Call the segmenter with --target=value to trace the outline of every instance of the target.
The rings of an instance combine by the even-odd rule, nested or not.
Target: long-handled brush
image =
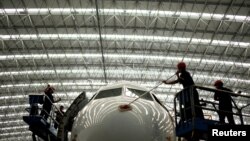
[[[147,91],[132,101],[130,103],[121,105],[118,107],[119,111],[122,112],[132,110],[131,104],[137,100],[150,92],[160,86],[163,82],[161,82],[154,87],[148,91]],[[170,79],[174,76],[175,76],[175,74],[173,75],[166,80],[166,81]]]

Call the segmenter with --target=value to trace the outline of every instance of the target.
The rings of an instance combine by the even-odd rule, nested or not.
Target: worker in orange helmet
[[[219,115],[219,119],[220,123],[225,123],[225,117],[227,117],[229,124],[235,125],[233,124],[235,124],[233,116],[232,105],[232,100],[231,95],[225,92],[222,92],[224,91],[233,92],[232,90],[227,88],[223,87],[223,82],[220,80],[218,80],[214,82],[214,86],[217,88],[215,89],[222,90],[222,91],[216,91],[214,95],[214,100],[220,101],[219,102],[219,109],[218,113]]]
[[[183,85],[183,88],[187,88],[194,85],[194,82],[190,74],[186,69],[186,64],[183,62],[179,62],[177,65],[177,69],[178,69],[176,73],[177,77],[177,79],[176,80],[168,81],[162,81],[163,83],[168,84],[175,84],[179,83]],[[186,90],[184,95],[185,99],[179,99],[180,103],[180,105],[185,105],[185,107],[188,107],[184,110],[182,109],[185,113],[186,116],[185,116],[184,120],[191,119],[192,117],[192,112],[190,107],[191,105],[190,94],[189,90]],[[198,118],[204,119],[204,116],[201,108],[196,106],[201,106],[199,100],[199,98],[198,93],[196,89],[193,89],[193,96],[195,108],[195,117],[200,117]]]
[[[52,94],[54,93],[55,89],[56,88],[49,86],[51,85],[47,85],[46,89],[44,91],[45,95],[45,99],[44,101],[42,110],[40,115],[44,117],[46,121],[47,119],[50,114],[50,113],[53,103],[54,103],[58,102],[62,99],[60,98],[56,100],[54,100],[54,98]]]

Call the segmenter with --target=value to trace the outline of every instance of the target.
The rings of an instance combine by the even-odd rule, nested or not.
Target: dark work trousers
[[[43,116],[44,116],[44,117],[46,121],[50,113],[52,107],[51,103],[46,102],[46,103],[43,104],[43,108],[40,115]]]
[[[58,127],[58,125],[55,121],[54,126],[54,128],[57,129]],[[59,122],[58,120],[57,122]]]
[[[233,124],[235,124],[232,111],[232,108],[226,109],[228,108],[220,108],[218,109],[222,111],[218,111],[219,116],[219,120],[221,123],[225,123],[225,117],[227,117],[229,124],[235,125]]]
[[[194,111],[194,115],[192,115],[193,111],[192,113],[191,100],[191,96],[193,95],[191,95],[189,90],[187,89],[188,90],[184,90],[181,94],[180,92],[179,99],[179,103],[181,106],[181,119],[183,120],[187,120],[193,118],[191,117],[196,117],[204,119],[204,116],[201,108],[196,106],[200,106],[199,100],[198,93],[196,89],[193,90],[193,94],[194,106],[193,104]]]

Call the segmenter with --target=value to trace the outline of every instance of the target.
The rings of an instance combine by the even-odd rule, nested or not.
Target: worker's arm
[[[61,98],[56,99],[58,100],[54,100],[54,103],[56,103],[62,100],[61,99]]]
[[[215,93],[214,96],[214,100],[218,101],[219,99],[218,93]]]
[[[179,82],[178,78],[177,80],[169,81],[165,81],[167,80],[161,81],[165,84],[175,84]]]
[[[236,97],[240,96],[242,92],[240,91],[237,92],[238,95],[231,95],[235,97]],[[233,92],[233,91],[232,90],[232,92]]]
[[[178,79],[170,81],[165,81],[167,80],[161,81],[165,84],[174,84],[179,83],[180,78],[179,75],[180,72],[178,71],[175,73]]]

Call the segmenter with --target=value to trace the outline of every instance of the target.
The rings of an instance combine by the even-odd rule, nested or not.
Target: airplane
[[[32,113],[32,105],[39,103],[40,96],[31,95],[29,98],[31,106],[30,115],[26,116],[23,116],[23,120],[29,125],[29,130],[33,132],[32,137],[34,141],[36,141],[36,135],[46,141],[72,141],[175,141],[183,138],[189,140],[207,139],[209,127],[211,125],[217,125],[219,121],[210,119],[196,118],[188,119],[182,118],[182,113],[183,109],[178,109],[183,107],[177,104],[178,98],[176,95],[174,100],[175,110],[175,117],[173,118],[166,107],[164,107],[154,94],[151,91],[163,83],[161,83],[149,90],[136,84],[124,81],[126,82],[119,82],[102,87],[93,95],[91,99],[87,99],[84,91],[73,101],[65,113],[62,120],[59,122],[59,126],[56,133],[51,128],[52,124],[43,119],[37,112]],[[194,86],[190,89],[194,87],[206,91],[215,92],[216,90],[210,88],[198,86]],[[185,94],[186,90],[177,93],[179,97]],[[203,100],[203,102],[215,104],[212,102]],[[239,95],[245,97],[250,98],[249,96]],[[205,108],[208,110],[215,110],[213,109]],[[241,123],[243,126],[243,119]],[[250,104],[242,107],[243,108]]]
[[[160,102],[154,94],[147,89],[136,84],[129,82],[117,82],[119,83],[112,84],[105,86],[98,90],[83,109],[79,111],[78,115],[75,117],[74,122],[72,128],[71,137],[70,141],[172,141],[176,140],[174,128],[174,123],[172,118],[170,114],[164,106]]]

